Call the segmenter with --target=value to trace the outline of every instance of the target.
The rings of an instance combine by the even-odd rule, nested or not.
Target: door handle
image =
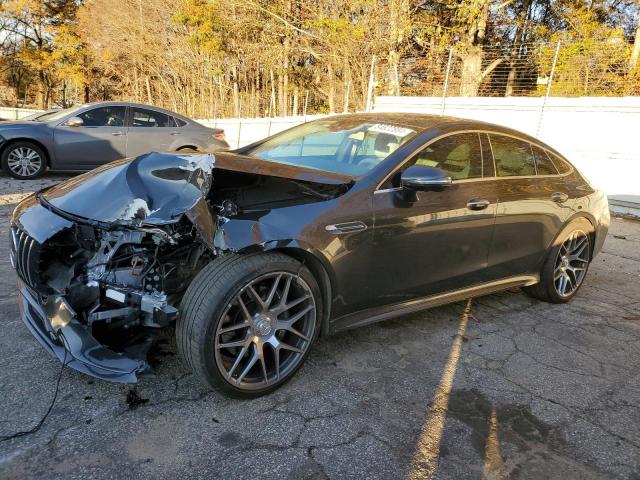
[[[120,136],[125,135],[125,132],[119,131],[115,132],[112,132],[111,135],[116,136]]]
[[[485,199],[479,199],[475,198],[477,199],[472,199],[468,201],[467,206],[468,209],[473,210],[481,210],[485,209],[490,205],[490,201],[489,201]]]
[[[555,192],[551,194],[551,198],[554,202],[561,203],[565,202],[568,198],[569,198],[567,194],[560,192]]]
[[[181,132],[174,131],[169,134],[171,135],[179,135],[180,133]]]

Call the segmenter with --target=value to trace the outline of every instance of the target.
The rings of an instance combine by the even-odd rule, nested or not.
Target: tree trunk
[[[482,67],[483,53],[483,45],[488,21],[489,11],[489,0],[483,0],[480,6],[478,16],[472,25],[470,25],[467,34],[467,42],[464,53],[462,56],[462,68],[460,92],[460,96],[477,96],[483,77]]]
[[[327,71],[328,77],[328,93],[327,95],[328,99],[329,113],[335,113],[335,79],[333,67],[329,62]]]
[[[285,105],[284,107],[283,81],[283,77],[282,73],[278,73],[278,88],[277,92],[278,96],[278,116],[284,116],[284,111]]]
[[[147,75],[145,78],[145,82],[146,90],[147,94],[148,104],[153,104],[150,85],[149,78]]]
[[[274,80],[274,76],[273,69],[270,69],[270,73],[271,93],[271,98],[269,112],[269,116],[272,117],[277,116],[277,113],[275,112],[276,108],[276,98]]]
[[[638,65],[640,58],[640,13],[638,14],[637,25],[635,35],[635,39],[630,59],[629,66],[630,71],[633,71]],[[639,6],[640,8],[640,1]]]
[[[521,46],[526,37],[526,31],[530,13],[531,0],[527,0],[522,9],[521,14],[514,33],[514,39],[510,54],[510,67],[507,79],[505,96],[513,96],[515,85],[517,78],[518,61],[521,59]]]
[[[348,77],[345,83],[344,95],[343,104],[343,113],[348,113],[349,109],[349,99],[350,93],[351,79],[349,78]]]
[[[293,98],[292,116],[296,116],[298,115],[299,103],[299,90],[297,86],[294,87]]]
[[[482,80],[482,65],[483,53],[481,47],[474,46],[469,48],[462,58],[462,68],[460,92],[460,96],[477,96]]]
[[[233,65],[232,70],[232,86],[233,90],[232,91],[233,99],[234,113],[234,117],[238,118],[240,115],[239,89],[238,85],[237,72],[237,67]]]

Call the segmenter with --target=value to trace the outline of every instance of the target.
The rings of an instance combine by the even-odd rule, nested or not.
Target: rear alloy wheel
[[[13,177],[19,179],[34,179],[42,175],[46,169],[46,160],[45,155],[41,148],[30,142],[17,142],[6,148],[2,155],[2,167]]]
[[[587,228],[582,228],[583,221],[569,226],[561,237],[561,241],[550,250],[540,275],[540,282],[532,286],[524,287],[524,291],[534,298],[553,303],[564,303],[570,300],[578,291],[585,279],[591,259],[591,239]]]
[[[290,379],[305,360],[319,332],[322,315],[321,294],[317,283],[310,271],[295,259],[279,253],[263,253],[248,255],[232,255],[215,260],[201,271],[192,282],[184,296],[176,331],[178,350],[197,375],[209,386],[235,397],[255,397],[271,392]]]
[[[562,243],[558,252],[554,266],[554,286],[557,294],[563,298],[569,298],[577,291],[585,278],[590,259],[590,244],[588,235],[580,230],[576,230],[570,234],[568,238]]]

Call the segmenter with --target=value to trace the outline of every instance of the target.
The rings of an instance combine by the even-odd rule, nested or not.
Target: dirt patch
[[[133,388],[128,391],[126,399],[126,402],[130,410],[134,410],[150,401],[149,399],[141,397],[138,392],[136,388]]]

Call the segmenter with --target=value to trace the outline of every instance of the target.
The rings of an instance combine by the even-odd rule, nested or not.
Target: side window
[[[554,165],[549,158],[544,150],[534,145],[531,146],[534,155],[537,169],[537,175],[557,175],[558,173]]]
[[[548,157],[553,163],[558,171],[559,174],[563,174],[568,173],[572,169],[571,165],[566,162],[565,160],[554,154],[546,152]]]
[[[463,133],[447,136],[437,141],[422,150],[417,156],[413,164],[437,167],[448,173],[453,180],[458,180],[476,178],[482,178],[483,174],[483,169],[481,147],[478,133]]]
[[[101,107],[86,111],[78,115],[83,121],[83,127],[102,127],[106,126],[113,127],[120,127],[124,125],[125,111],[125,106],[109,106],[107,107]]]
[[[177,127],[182,127],[186,125],[187,123],[184,121],[176,117],[173,117],[173,119]]]
[[[529,176],[536,175],[535,162],[531,148],[529,143],[514,138],[501,135],[491,134],[490,139],[496,166],[496,174],[498,177],[521,176]]]
[[[138,108],[132,108],[132,127],[173,127],[173,117],[162,113],[150,110]]]

